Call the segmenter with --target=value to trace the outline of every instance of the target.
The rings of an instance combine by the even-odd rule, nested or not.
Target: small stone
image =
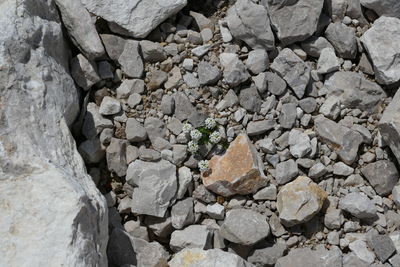
[[[174,109],[175,103],[174,98],[170,95],[164,95],[162,98],[161,102],[160,109],[161,110],[163,114],[167,115],[171,115],[174,113]]]
[[[121,177],[126,175],[126,171],[128,167],[126,159],[126,148],[128,144],[129,143],[125,140],[115,138],[111,138],[111,141],[109,145],[106,150],[106,154],[107,164],[109,170],[115,173],[120,177]]]
[[[225,210],[224,206],[223,206],[218,203],[214,203],[216,204],[208,205],[207,206],[207,214],[212,218],[218,220],[224,220]]]
[[[248,73],[246,68],[242,61],[240,60],[237,54],[233,53],[221,53],[219,57],[220,59],[221,64],[224,68],[223,75],[223,82],[232,87],[237,86],[242,83],[246,81],[250,76],[250,74]]]
[[[147,84],[147,88],[150,90],[153,90],[161,88],[164,83],[168,80],[168,75],[166,72],[159,70],[153,70],[152,72],[151,70],[149,77],[148,75],[149,81]]]
[[[102,101],[99,110],[100,114],[105,115],[112,115],[116,114],[121,111],[121,105],[119,101],[111,97],[107,96],[105,96]]]
[[[301,99],[298,103],[300,107],[304,112],[309,114],[314,112],[316,110],[317,104],[316,100],[312,97],[309,97]]]
[[[340,114],[341,110],[340,104],[340,99],[337,97],[333,95],[330,95],[320,107],[319,112],[324,115],[324,116],[333,120],[336,120]]]
[[[377,193],[377,194],[381,196],[385,196],[391,193],[394,187],[397,183],[399,179],[399,175],[395,164],[389,161],[385,160],[378,161],[367,165],[361,169],[362,174],[365,176],[368,181],[373,187]]]
[[[369,239],[368,237],[367,240],[368,244],[373,250],[378,259],[382,262],[386,262],[396,251],[396,248],[391,238],[387,235],[380,235],[377,233],[372,233],[372,234]]]
[[[186,199],[179,201],[174,205],[172,206],[171,213],[171,218],[172,226],[176,229],[181,229],[188,225],[192,224],[195,222],[194,209],[193,199],[191,198],[186,198]]]
[[[332,245],[339,245],[339,241],[340,237],[338,232],[334,231],[333,232],[329,232],[327,236],[327,242]]]
[[[332,48],[333,50],[333,46],[323,37],[314,36],[309,38],[305,41],[300,44],[302,48],[307,54],[308,55],[312,57],[319,58],[322,50],[325,48]]]
[[[253,136],[260,135],[274,128],[275,125],[275,121],[273,120],[263,120],[259,121],[253,121],[249,122],[247,126],[246,131],[249,136]]]
[[[289,134],[289,138],[290,152],[295,158],[301,158],[308,154],[311,150],[310,138],[307,134],[301,131],[296,129],[292,129]]]
[[[262,49],[255,49],[257,50],[252,50],[249,54],[246,62],[246,66],[252,73],[256,75],[266,70],[269,66],[269,60],[268,55],[266,51]]]
[[[266,72],[266,78],[268,86],[267,87],[269,92],[274,95],[279,96],[283,94],[286,90],[286,82],[280,76],[275,73],[271,72]]]
[[[130,108],[134,108],[139,104],[141,103],[142,99],[141,95],[136,93],[134,93],[130,95],[127,101],[128,104]]]
[[[333,165],[333,174],[343,176],[348,176],[354,172],[354,169],[351,167],[347,165],[342,162],[338,162]]]
[[[339,207],[343,210],[360,219],[367,219],[374,218],[377,216],[377,212],[376,208],[374,204],[368,197],[363,194],[355,192],[348,194],[339,200]]]
[[[193,197],[207,203],[215,202],[216,201],[216,197],[209,191],[208,191],[204,185],[199,185],[193,192]]]
[[[368,264],[374,263],[375,257],[374,253],[368,250],[367,246],[365,241],[361,240],[357,240],[355,241],[350,243],[349,246],[350,250],[360,259]]]
[[[290,129],[293,128],[294,125],[297,117],[297,109],[296,104],[292,103],[285,103],[287,104],[283,104],[282,107],[281,113],[279,117],[279,121],[282,127],[286,129]]]
[[[201,85],[212,85],[216,83],[218,83],[217,82],[221,76],[221,71],[216,67],[205,61],[201,61],[198,65],[198,70],[199,80]]]
[[[286,253],[287,249],[286,245],[277,243],[272,245],[265,248],[261,248],[255,249],[247,259],[248,261],[256,266],[274,266],[279,258],[284,257],[282,256]]]
[[[183,249],[188,248],[195,248],[206,249],[211,248],[211,241],[212,233],[207,226],[203,225],[191,225],[182,230],[177,230],[172,233],[170,241],[170,247],[172,251],[177,252]]]
[[[239,102],[239,100],[237,96],[233,90],[232,89],[227,92],[227,93],[224,97],[222,101],[217,104],[216,109],[219,111],[221,111],[227,108],[229,108],[233,106]]]
[[[163,61],[167,59],[167,55],[160,43],[157,43],[146,40],[141,40],[140,43],[141,50],[144,61],[147,62],[154,63]]]
[[[278,184],[281,185],[285,184],[289,182],[298,175],[298,169],[297,164],[294,160],[290,159],[289,160],[282,162],[281,162],[276,165],[275,174],[275,178]]]
[[[138,41],[131,40],[127,40],[124,47],[122,54],[118,57],[118,62],[121,66],[121,70],[129,77],[132,78],[141,78],[143,74],[144,66],[142,59],[139,52],[139,48],[140,46]],[[108,51],[107,47],[106,45],[107,53]]]
[[[182,77],[181,72],[179,67],[175,66],[169,73],[169,77],[167,81],[166,81],[164,85],[165,89],[177,88],[180,84],[182,80]]]
[[[240,105],[249,112],[255,113],[259,112],[261,108],[262,102],[261,98],[257,91],[255,87],[251,87],[249,88],[245,88],[240,91],[239,100]]]
[[[76,57],[71,60],[71,74],[75,81],[80,87],[86,91],[88,90],[95,84],[101,80],[97,72],[97,66],[85,58],[82,54],[78,54]]]
[[[263,152],[267,153],[272,154],[276,153],[276,148],[275,144],[274,144],[272,139],[268,138],[267,138],[257,141],[257,145],[260,147]]]
[[[260,190],[252,196],[256,200],[276,200],[277,196],[277,188],[275,185],[271,184],[271,185]]]
[[[355,59],[357,52],[357,41],[354,28],[349,27],[339,22],[334,23],[330,23],[325,32],[325,36],[328,40],[333,46],[340,57],[347,59]]]
[[[329,229],[340,229],[340,228],[344,221],[344,217],[341,210],[340,209],[332,208],[328,208],[324,218],[324,225]]]
[[[325,175],[327,172],[328,171],[324,164],[318,162],[309,169],[308,176],[313,179],[317,179]]]
[[[192,71],[194,66],[193,59],[187,58],[185,58],[182,64],[182,66],[185,70]]]
[[[90,139],[83,142],[79,145],[78,150],[84,161],[88,164],[96,163],[100,162],[103,158],[105,154],[105,151],[100,142],[99,139],[95,138],[94,139]]]
[[[338,58],[336,56],[334,49],[330,48],[323,48],[321,52],[318,60],[317,71],[320,74],[325,74],[338,70],[340,66]]]
[[[147,134],[146,130],[140,122],[133,118],[128,118],[127,122],[126,123],[125,132],[127,140],[131,142],[138,142],[145,141],[147,138]]]
[[[299,266],[322,267],[340,267],[342,263],[342,253],[339,248],[333,247],[329,250],[323,248],[319,248],[316,250],[312,250],[309,248],[296,248],[291,250],[288,255],[280,258],[275,265],[275,267],[295,267]]]
[[[112,79],[114,78],[113,69],[111,65],[108,61],[100,61],[98,64],[98,73],[101,79],[107,80],[108,79]]]

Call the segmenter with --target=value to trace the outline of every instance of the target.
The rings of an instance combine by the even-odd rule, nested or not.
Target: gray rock
[[[253,49],[258,49],[273,50],[275,43],[273,33],[271,29],[268,11],[262,6],[256,4],[249,0],[238,0],[232,7],[228,9],[226,19],[231,34],[236,38],[242,40]]]
[[[324,116],[333,120],[336,120],[340,114],[341,110],[341,105],[340,100],[337,96],[333,95],[328,96],[325,101],[320,107],[319,112],[324,115]]]
[[[228,212],[224,221],[219,231],[222,237],[234,243],[244,245],[252,245],[265,238],[269,235],[269,225],[266,219],[266,217],[254,211],[243,209],[235,209]]]
[[[273,120],[263,120],[259,121],[253,121],[249,122],[247,126],[246,131],[249,136],[253,136],[262,134],[268,131],[269,130],[273,129],[275,125],[275,121]]]
[[[225,215],[225,210],[224,206],[218,203],[213,203],[215,204],[210,205],[212,204],[207,205],[207,209],[206,210],[208,215],[212,218],[217,220],[221,220],[224,219]]]
[[[187,156],[187,147],[186,145],[176,144],[174,145],[173,146],[173,163],[178,166],[181,165],[186,158]]]
[[[204,185],[200,185],[196,187],[192,194],[194,198],[198,199],[206,203],[208,203],[215,202],[216,200],[215,194],[214,196],[209,190],[208,191]]]
[[[324,225],[329,229],[340,229],[342,225],[344,222],[344,217],[342,213],[342,210],[334,208],[328,208],[324,218]]]
[[[161,45],[161,44],[153,42],[147,40],[143,40],[141,41],[140,42],[140,46],[143,58],[144,61],[152,63],[159,62],[163,61],[167,59],[167,55],[164,49]]]
[[[212,47],[212,45],[208,44],[200,46],[194,48],[191,50],[192,54],[200,58],[201,57],[208,53],[208,52]]]
[[[266,70],[269,66],[269,60],[267,51],[263,49],[256,49],[249,52],[248,57],[246,62],[246,66],[252,73],[257,75],[258,74]]]
[[[265,248],[255,249],[247,259],[248,261],[258,267],[270,266],[274,266],[279,258],[284,257],[282,256],[286,253],[287,249],[286,245],[277,243],[272,245]]]
[[[156,145],[157,141],[160,142],[160,141],[156,139],[164,139],[164,138],[166,134],[166,127],[163,121],[155,117],[147,117],[145,120],[144,124],[144,128],[146,129],[147,134],[155,149],[160,150],[158,149],[162,149]]]
[[[113,68],[111,64],[107,61],[103,60],[103,61],[98,62],[98,73],[101,79],[105,80],[109,79],[113,79],[114,77]]]
[[[268,87],[268,82],[267,78],[266,73],[260,73],[256,76],[253,76],[251,77],[253,81],[255,86],[261,95],[267,91]]]
[[[363,267],[369,264],[363,261],[357,256],[354,253],[350,252],[352,253],[348,253],[343,256],[343,267]]]
[[[87,60],[82,54],[79,54],[71,60],[71,74],[75,81],[81,88],[85,90],[89,90],[92,86],[101,80],[97,72],[97,66],[93,63]]]
[[[320,74],[325,74],[339,70],[340,65],[339,62],[338,58],[336,56],[334,49],[330,48],[325,48],[321,50],[320,56],[318,60],[317,71]]]
[[[101,115],[113,115],[119,113],[121,110],[121,106],[120,102],[116,99],[108,96],[105,96],[102,101],[100,106],[99,111]]]
[[[290,153],[296,158],[301,158],[305,156],[310,152],[311,152],[311,147],[310,140],[309,136],[305,133],[301,131],[296,129],[292,129],[289,134],[289,139]]]
[[[398,254],[395,255],[389,259],[389,263],[393,266],[400,266],[400,255]]]
[[[147,139],[147,134],[146,130],[140,122],[133,118],[128,118],[127,122],[126,123],[125,131],[127,140],[131,142],[139,142],[143,141]]]
[[[358,239],[350,243],[349,246],[350,250],[361,260],[366,263],[369,264],[373,263],[375,259],[375,257],[374,253],[368,250],[367,246],[365,241],[363,240]]]
[[[400,52],[400,45],[398,44],[400,40],[400,18],[382,17],[375,21],[372,27],[368,31],[364,33],[361,39],[371,59],[374,66],[375,76],[378,82],[382,84],[391,84],[400,80],[400,67],[397,61],[395,60]],[[397,7],[400,12],[400,6],[397,2]]]
[[[172,15],[178,12],[187,4],[187,0],[168,0],[168,2],[164,2],[159,0],[143,1],[123,1],[115,2],[108,0],[95,1],[93,0],[83,0],[82,2],[89,11],[90,12],[100,17],[109,22],[111,29],[112,30],[118,33],[131,36],[135,38],[143,38],[145,37],[162,22]]]
[[[139,104],[141,103],[142,99],[141,95],[137,93],[135,93],[131,94],[128,98],[127,103],[128,104],[130,108],[134,108]]]
[[[275,172],[275,178],[278,184],[281,185],[285,184],[289,182],[298,175],[298,168],[297,164],[294,160],[290,159],[289,160],[282,162],[281,162],[276,165]]]
[[[239,100],[237,96],[233,90],[231,88],[224,97],[222,101],[221,101],[217,104],[216,109],[219,111],[221,111],[227,108],[229,108],[233,106],[238,103],[239,103]]]
[[[136,250],[135,243],[128,233],[121,229],[115,228],[111,233],[109,239],[107,249],[108,263],[112,266],[121,266],[125,264],[129,264],[136,265],[137,263]]]
[[[272,139],[268,138],[260,140],[255,143],[258,145],[263,152],[271,154],[275,154],[276,152],[276,148],[275,144],[274,144]]]
[[[273,212],[271,216],[269,219],[269,223],[272,235],[276,237],[279,237],[287,233],[285,229],[281,223],[279,217],[274,213]]]
[[[139,214],[144,214],[159,217],[163,217],[172,200],[176,196],[177,186],[176,167],[168,161],[162,160],[158,162],[146,162],[139,160],[130,163],[127,171],[126,180],[131,186],[137,186],[134,190],[132,197],[132,212]]]
[[[105,154],[105,151],[100,142],[98,138],[92,138],[94,139],[90,139],[83,142],[79,145],[78,150],[84,161],[88,164],[96,163],[100,162],[103,158]]]
[[[289,48],[284,48],[275,59],[271,65],[271,69],[279,74],[287,83],[293,90],[295,94],[299,99],[303,97],[310,78],[310,69],[309,65],[302,60]]]
[[[177,199],[182,199],[186,192],[192,181],[192,175],[190,169],[184,166],[178,169],[178,184]]]
[[[143,74],[144,69],[144,65],[141,56],[139,52],[139,42],[137,41],[131,40],[127,40],[124,46],[124,48],[117,60],[121,67],[121,69],[128,77],[133,78],[141,78]],[[106,49],[108,53],[108,49],[106,44]]]
[[[160,109],[161,110],[163,114],[167,115],[171,115],[174,113],[174,109],[175,103],[173,96],[169,95],[164,95],[162,98],[161,102]]]
[[[295,103],[286,103],[282,105],[282,107],[281,112],[279,117],[279,121],[282,128],[289,129],[293,128],[294,125],[296,121],[297,115],[297,108]]]
[[[189,88],[193,88],[200,87],[200,85],[199,80],[193,75],[195,74],[189,73],[185,73],[187,74],[183,75],[183,79],[186,84]]]
[[[147,227],[157,236],[163,238],[169,237],[172,232],[174,228],[172,227],[171,218],[168,213],[164,217],[160,218],[161,217],[146,216],[144,222]]]
[[[348,176],[354,172],[354,169],[351,167],[347,165],[342,162],[337,162],[332,166],[333,170],[333,174],[341,176]]]
[[[400,18],[400,4],[398,1],[392,0],[383,1],[375,0],[360,0],[361,5],[376,12],[379,16],[393,17]]]
[[[387,235],[381,235],[377,233],[372,233],[370,237],[368,238],[367,239],[368,246],[373,249],[374,252],[377,257],[381,262],[385,262],[396,252],[396,248],[391,238]]]
[[[297,248],[290,251],[288,255],[281,258],[276,263],[275,267],[295,267],[299,266],[318,267],[342,267],[342,252],[337,248],[334,247],[329,250],[322,248],[316,250],[312,250],[309,248]]]
[[[374,204],[368,197],[363,194],[355,192],[348,194],[339,200],[339,207],[343,210],[360,219],[367,219],[374,218],[377,216],[377,212],[376,208]]]
[[[124,79],[121,84],[116,90],[118,99],[125,99],[129,97],[132,93],[140,94],[144,92],[144,84],[143,80],[135,79]]]
[[[243,63],[239,58],[237,54],[233,53],[221,53],[219,56],[221,65],[222,65],[224,69],[223,74],[223,82],[230,86],[234,87],[244,82],[249,78],[250,78],[250,74],[247,72],[246,67]]]
[[[140,247],[137,252],[137,267],[152,267],[167,266],[167,263],[169,258],[169,254],[162,245],[157,242],[151,242],[144,246],[145,247]]]
[[[126,148],[128,144],[129,143],[125,140],[115,138],[111,138],[111,141],[109,145],[106,150],[106,154],[107,164],[109,170],[115,173],[120,177],[124,176],[126,175],[126,171],[128,167],[126,157]]]
[[[381,160],[376,162],[369,164],[362,168],[361,167],[361,171],[364,176],[373,187],[378,195],[385,196],[391,193],[393,188],[397,183],[399,179],[399,175],[397,170],[395,164],[387,160]]]
[[[278,75],[272,72],[266,72],[266,76],[267,84],[268,91],[274,95],[279,96],[283,94],[286,90],[286,82]]]
[[[111,120],[105,118],[101,115],[99,111],[99,107],[94,103],[88,103],[88,106],[87,106],[83,124],[82,129],[82,134],[88,139],[94,138],[95,137],[105,129],[111,128],[115,127],[114,126]]]
[[[302,48],[307,54],[308,55],[312,57],[319,58],[321,53],[324,48],[330,48],[334,49],[332,45],[329,43],[330,42],[323,37],[321,37],[313,36],[301,43]]]
[[[153,149],[149,149],[142,146],[139,150],[139,158],[144,161],[157,161],[160,159],[161,159],[161,153]]]
[[[159,70],[153,70],[150,74],[148,78],[149,78],[149,82],[147,84],[147,88],[150,90],[155,90],[161,88],[164,83],[168,80],[168,75],[166,72]]]
[[[178,66],[175,66],[171,69],[173,70],[170,70],[168,79],[165,83],[164,85],[165,89],[167,89],[178,88],[182,81],[182,77],[180,69]]]
[[[171,213],[171,218],[172,226],[176,229],[181,229],[188,225],[192,224],[195,222],[193,198],[186,198],[186,199],[179,201],[175,204],[172,206]]]
[[[215,66],[213,66],[209,63],[205,61],[201,61],[198,65],[198,70],[197,70],[199,77],[199,81],[201,85],[212,85],[216,83],[218,83],[217,82],[221,76],[221,71]]]
[[[190,16],[193,17],[196,24],[200,31],[207,28],[212,30],[214,29],[214,25],[212,21],[203,15],[203,14],[192,11],[189,12]]]
[[[315,98],[311,97],[306,97],[308,98],[304,98],[299,101],[298,102],[299,107],[306,113],[312,113],[316,110],[317,104]]]
[[[246,111],[254,113],[258,113],[259,112],[261,108],[262,102],[261,98],[257,91],[257,89],[253,87],[249,87],[241,90],[239,96],[239,102],[240,104]]]
[[[118,36],[110,34],[101,34],[100,37],[105,47],[107,53],[110,58],[116,62],[118,62],[118,60],[122,53],[123,53],[126,42],[126,40]]]
[[[277,194],[277,187],[274,185],[272,184],[260,190],[252,196],[256,200],[276,200]]]
[[[327,172],[328,171],[324,164],[318,162],[309,169],[308,176],[313,179],[317,179],[325,175]]]
[[[207,226],[203,225],[191,225],[182,230],[177,230],[172,233],[170,241],[170,247],[172,251],[177,252],[183,249],[188,248],[194,248],[207,249],[211,248],[212,231],[209,230]]]
[[[328,40],[333,46],[340,57],[347,59],[353,59],[356,57],[358,49],[356,36],[355,35],[355,29],[347,26],[339,22],[335,23],[331,23],[328,27],[325,32],[325,36]]]

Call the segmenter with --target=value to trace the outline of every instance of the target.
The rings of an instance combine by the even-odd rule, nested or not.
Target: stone
[[[172,233],[174,228],[172,227],[171,218],[168,213],[164,217],[160,217],[146,216],[144,222],[147,227],[157,236],[163,238],[169,237],[171,233]]]
[[[374,75],[374,70],[372,65],[370,61],[364,52],[361,56],[358,67],[364,73],[370,75]]]
[[[259,112],[261,108],[262,102],[260,95],[258,93],[257,89],[253,87],[249,87],[241,90],[239,96],[239,102],[240,104],[246,111],[254,113],[258,113]]]
[[[289,182],[298,175],[298,169],[297,164],[294,160],[290,159],[289,160],[281,162],[276,165],[275,172],[275,179],[280,186]]]
[[[177,230],[172,233],[170,241],[170,247],[172,251],[177,252],[181,251],[182,249],[189,248],[209,249],[211,246],[212,231],[209,230],[207,226],[203,225],[191,225],[182,230]]]
[[[185,70],[192,71],[194,67],[194,63],[193,59],[189,58],[185,58],[183,62],[182,61],[182,66]]]
[[[347,165],[342,162],[337,162],[332,166],[333,168],[333,173],[334,175],[343,176],[347,176],[351,175],[354,171],[355,170],[351,167]]]
[[[143,58],[143,61],[152,63],[161,62],[167,59],[167,55],[160,43],[157,43],[146,40],[142,40],[141,42],[140,40],[140,46]]]
[[[110,58],[116,62],[118,62],[118,60],[122,53],[123,53],[126,42],[126,40],[118,36],[110,34],[101,34],[100,37],[103,43],[107,53]]]
[[[101,79],[104,80],[110,79],[114,79],[113,67],[112,66],[108,61],[103,60],[98,63],[98,73]]]
[[[127,122],[126,123],[125,132],[127,140],[131,142],[138,142],[145,141],[147,138],[147,134],[146,130],[140,122],[133,118],[128,118]]]
[[[297,115],[297,107],[295,103],[286,103],[282,105],[282,107],[281,112],[279,117],[279,121],[282,128],[289,129],[293,128],[294,125],[296,121]]]
[[[366,266],[367,263],[363,261],[357,256],[352,252],[348,253],[343,256],[343,267],[362,267]]]
[[[289,48],[285,48],[280,52],[271,65],[271,69],[280,75],[287,83],[291,87],[295,94],[299,98],[303,97],[310,78],[310,66],[302,60]]]
[[[94,103],[88,103],[84,120],[82,127],[82,133],[87,139],[91,139],[95,137],[99,134],[105,129],[112,129],[114,126],[111,120],[105,118],[101,115],[99,111],[99,107]]]
[[[267,237],[269,234],[269,225],[266,219],[266,217],[254,211],[245,209],[234,209],[226,213],[226,217],[219,231],[222,237],[234,243],[249,246],[247,245],[252,245]]]
[[[139,148],[139,158],[144,161],[158,161],[161,157],[161,153],[153,149],[148,149],[143,146]]]
[[[142,102],[142,98],[140,94],[136,93],[131,94],[128,98],[127,103],[128,104],[130,108],[134,108],[139,104]]]
[[[168,263],[170,267],[195,266],[223,266],[246,267],[253,267],[255,266],[246,261],[237,255],[232,253],[226,252],[220,249],[214,249],[204,250],[197,248],[192,248],[188,249],[184,249],[179,252],[175,254],[171,261]]]
[[[90,139],[83,142],[79,145],[78,150],[83,159],[87,164],[98,163],[104,158],[105,152],[103,147],[99,140],[100,139],[95,138],[94,139]]]
[[[0,196],[2,214],[0,218],[1,266],[61,266],[67,263],[72,266],[107,266],[108,217],[107,203],[88,174],[83,161],[76,148],[76,144],[69,128],[75,120],[80,110],[80,102],[79,91],[69,73],[69,45],[54,1],[7,1],[0,1],[0,23],[1,27],[0,48],[0,111],[2,119],[0,125],[0,167],[1,171]]]
[[[212,85],[216,83],[220,79],[221,75],[221,71],[215,66],[213,66],[209,63],[205,61],[201,61],[198,65],[198,71],[199,81],[201,85]]]
[[[307,53],[307,55],[315,58],[319,58],[321,53],[324,48],[329,48],[334,49],[332,45],[323,37],[313,36],[302,42],[301,45],[302,49]]]
[[[121,106],[120,102],[116,99],[108,96],[105,96],[102,101],[100,106],[99,111],[101,115],[113,115],[119,113],[121,110]]]
[[[127,183],[135,187],[132,197],[132,204],[131,208],[133,213],[149,215],[159,217],[163,217],[176,194],[177,186],[176,167],[168,161],[162,160],[155,162],[145,162],[141,160],[136,160],[129,164],[126,176]]]
[[[176,88],[180,85],[182,81],[182,77],[180,69],[178,66],[176,66],[172,68],[172,70],[168,73],[169,77],[167,81],[165,82],[164,87],[164,88],[168,90],[169,89]]]
[[[178,184],[177,199],[182,199],[187,191],[189,186],[192,181],[192,175],[190,169],[187,167],[183,166],[178,169]]]
[[[328,171],[324,164],[323,164],[320,162],[318,162],[309,169],[308,176],[313,179],[317,179],[325,175],[327,172]]]
[[[376,20],[371,28],[362,35],[361,40],[365,47],[374,67],[375,76],[378,83],[383,84],[392,84],[400,80],[400,73],[399,75],[400,68],[397,62],[397,56],[400,52],[400,47],[399,43],[400,39],[400,15],[397,15],[398,18],[382,17]],[[400,11],[400,5],[396,3],[398,11]],[[391,6],[391,10],[396,7]]]
[[[260,94],[264,94],[267,91],[268,87],[268,81],[266,75],[266,73],[260,73],[256,76],[252,76],[251,78],[253,81],[255,86]]]
[[[239,100],[235,92],[231,89],[226,93],[226,94],[223,99],[223,100],[218,103],[216,107],[217,110],[220,111],[225,110],[223,109],[229,108],[233,106],[238,103],[239,103]]]
[[[387,235],[381,235],[377,233],[372,233],[372,234],[369,239],[368,237],[367,240],[368,246],[373,249],[374,252],[377,257],[381,262],[385,262],[396,252],[396,248],[391,238]]]
[[[256,200],[276,200],[277,194],[277,188],[275,185],[271,184],[271,185],[260,190],[252,196]]]
[[[108,0],[95,1],[91,0],[83,0],[82,3],[90,12],[108,21],[112,31],[121,34],[130,36],[136,38],[144,38],[160,24],[169,17],[177,13],[187,4],[187,0],[173,0],[163,1],[159,0],[143,1],[122,1],[116,2]]]
[[[321,74],[325,74],[339,70],[340,65],[339,62],[338,58],[336,56],[334,49],[330,48],[325,48],[321,50],[320,56],[318,60],[317,71],[317,73]]]
[[[151,142],[155,149],[160,150],[162,148],[157,146],[157,142],[161,142],[160,139],[164,139],[164,138],[166,134],[166,127],[164,122],[158,118],[154,117],[147,117],[144,123],[144,127]]]
[[[147,84],[147,88],[150,90],[155,90],[161,88],[162,88],[162,86],[168,79],[168,75],[166,72],[159,70],[154,70],[150,73],[149,77],[149,81]]]
[[[293,249],[285,256],[277,260],[275,267],[293,267],[297,266],[320,267],[342,267],[342,253],[339,248],[332,247],[330,250],[324,248],[320,248],[316,250],[312,250],[309,248],[297,248]]]
[[[366,263],[369,264],[373,263],[375,259],[375,257],[374,253],[368,250],[366,242],[362,240],[358,240],[351,242],[349,245],[350,250],[361,260]]]
[[[262,6],[256,4],[249,0],[238,0],[233,6],[228,9],[226,19],[230,32],[235,38],[243,41],[253,49],[259,49],[272,50],[275,45],[274,35],[271,29],[268,11]]]
[[[400,18],[400,4],[398,1],[392,0],[385,1],[373,0],[360,0],[361,5],[369,9],[373,10],[377,14],[380,16],[393,17]]]
[[[160,108],[161,112],[166,115],[172,115],[174,112],[175,101],[173,96],[169,95],[164,95],[162,98]]]
[[[194,208],[193,199],[191,198],[187,198],[177,202],[177,203],[172,206],[171,213],[171,218],[172,226],[176,229],[181,229],[188,225],[193,224],[195,221]]]
[[[246,67],[243,62],[239,59],[238,55],[234,53],[221,53],[219,56],[221,65],[222,65],[224,69],[223,72],[223,82],[228,85],[234,87],[244,82],[249,78],[250,78],[250,74],[247,71]]]
[[[115,138],[111,138],[111,141],[109,145],[106,150],[106,154],[107,164],[109,170],[115,173],[120,177],[125,176],[128,166],[126,158],[126,148],[128,144],[129,143],[125,140]]]
[[[263,49],[256,49],[249,52],[248,57],[246,61],[246,66],[249,71],[256,75],[260,73],[265,71],[269,66],[269,60],[267,51]]]
[[[283,94],[286,90],[286,84],[285,80],[284,80],[275,73],[271,72],[266,72],[267,87],[269,92],[274,95],[279,96]]]
[[[140,46],[138,41],[131,40],[127,40],[125,44],[124,48],[117,60],[121,67],[121,69],[128,77],[133,78],[141,78],[143,74],[144,69],[144,65],[140,54]],[[108,53],[107,45],[106,49]]]
[[[342,212],[340,209],[332,208],[328,208],[324,218],[324,225],[329,229],[340,229],[342,225],[344,222],[344,217]]]
[[[256,143],[260,148],[263,152],[271,154],[275,154],[276,152],[276,147],[271,138],[267,138],[260,140]]]
[[[340,105],[341,107],[340,99],[336,96],[334,95],[330,95],[332,96],[327,97],[325,101],[320,107],[319,112],[326,117],[332,119],[332,120],[336,120],[340,114],[341,110]]]
[[[218,220],[223,220],[225,216],[225,207],[218,203],[216,203],[211,205],[212,204],[207,205],[207,210],[206,210],[208,215],[212,218]]]
[[[355,33],[355,29],[351,27],[345,25],[340,22],[330,23],[325,32],[325,36],[330,43],[332,44],[336,51],[339,56],[346,59],[353,59],[356,57],[358,49],[356,36]]]
[[[138,248],[137,255],[136,254],[137,260],[137,266],[140,267],[152,267],[167,266],[168,263],[167,263],[170,256],[169,254],[162,245],[157,242],[151,242],[144,246],[145,247]]]
[[[202,178],[203,184],[210,190],[218,194],[226,197],[236,194],[240,194],[244,195],[256,192],[262,185],[264,181],[263,165],[257,151],[246,134],[239,134],[236,138],[229,146],[226,152],[223,156],[216,155],[212,157],[209,163],[210,172],[202,172]]]
[[[247,126],[246,131],[249,136],[253,136],[260,135],[274,128],[275,125],[275,121],[273,120],[263,120],[259,121],[253,121],[249,122]]]
[[[93,63],[86,59],[82,54],[79,54],[71,60],[71,74],[75,81],[79,86],[80,87],[86,91],[88,90],[95,84],[101,80],[97,72],[97,66]]]
[[[292,129],[289,133],[289,139],[290,153],[296,158],[301,158],[305,156],[310,152],[311,152],[311,147],[310,140],[309,136],[305,133],[301,131],[296,129]]]
[[[195,74],[189,73],[185,73],[187,74],[183,75],[183,79],[186,84],[189,88],[195,88],[200,87],[200,85],[199,80],[193,75]]]
[[[277,208],[281,222],[285,226],[289,227],[309,221],[320,211],[328,195],[324,190],[323,190],[309,178],[304,176],[300,176],[295,180],[283,186],[279,192],[277,198]]]
[[[367,164],[365,167],[361,168],[361,171],[364,176],[372,186],[375,190],[378,195],[382,196],[386,196],[390,194],[397,183],[399,179],[399,175],[397,170],[395,164],[387,160],[379,160],[379,161],[372,163]]]
[[[312,113],[316,110],[317,106],[317,102],[316,102],[315,98],[311,97],[301,99],[298,103],[299,107],[306,113],[308,114]]]
[[[248,261],[256,266],[274,266],[279,258],[283,257],[287,250],[287,249],[286,245],[278,243],[277,243],[264,248],[259,248],[254,250],[247,259]]]
[[[196,31],[190,30],[187,31],[187,36],[186,40],[190,43],[194,45],[199,45],[203,43],[203,41],[200,33]]]
[[[192,18],[193,17],[196,24],[200,31],[208,28],[209,29],[213,30],[214,29],[214,25],[212,21],[203,15],[203,14],[192,11],[190,11],[189,14]]]
[[[128,233],[121,229],[115,227],[110,235],[108,244],[107,249],[108,263],[112,266],[121,266],[125,264],[130,264],[137,265],[137,259],[135,251],[136,247],[135,248],[135,243]]]
[[[349,213],[355,217],[361,219],[368,219],[375,218],[377,212],[376,208],[374,204],[368,197],[361,193],[354,192],[348,194],[339,200],[339,207],[343,210]]]
[[[212,45],[208,44],[200,46],[194,48],[191,50],[192,54],[200,58],[201,57],[208,53],[209,51],[212,47]]]
[[[196,187],[192,194],[194,198],[198,199],[206,203],[216,202],[216,198],[213,193],[212,194],[209,190],[208,191],[204,185],[200,185]]]

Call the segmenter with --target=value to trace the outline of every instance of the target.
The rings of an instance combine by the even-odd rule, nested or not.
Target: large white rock
[[[400,1],[396,0],[360,0],[361,5],[369,9],[371,9],[375,11],[379,16],[384,16],[395,17],[400,18]]]
[[[68,48],[64,39],[54,1],[16,0],[1,0],[0,5],[0,115],[1,119],[0,128],[0,241],[0,266],[107,266],[106,249],[108,235],[107,208],[106,203],[86,171],[68,127],[74,120],[79,110],[77,90],[72,79],[68,73]]]
[[[187,0],[82,0],[82,2],[87,9],[92,13],[103,18],[110,23],[111,30],[118,33],[132,36],[136,38],[144,38],[164,20],[180,11],[187,4]]]

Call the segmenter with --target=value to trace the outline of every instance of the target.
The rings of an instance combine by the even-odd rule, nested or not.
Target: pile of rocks
[[[56,1],[61,18],[76,49],[70,62],[72,77],[86,95],[80,117],[74,125],[80,153],[91,176],[107,200],[109,218],[108,265],[114,266],[400,266],[400,213],[400,188],[397,165],[400,160],[400,93],[396,92],[400,83],[400,5],[394,0],[332,0],[325,3],[321,0],[276,1],[268,0],[208,0],[201,4],[184,0],[118,1],[104,0]],[[204,139],[208,130],[205,120],[216,122],[214,129],[223,141],[220,145]],[[198,129],[203,136],[195,137],[187,128]],[[193,149],[190,139],[203,140]]]

